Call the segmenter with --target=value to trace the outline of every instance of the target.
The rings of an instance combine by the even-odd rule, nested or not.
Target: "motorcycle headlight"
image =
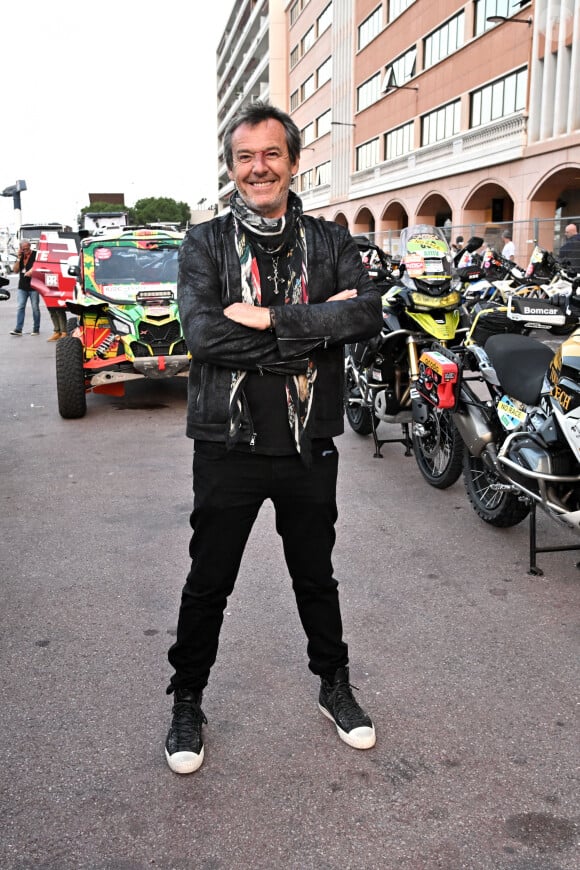
[[[415,292],[411,294],[414,305],[418,307],[426,308],[430,309],[435,308],[450,308],[458,306],[460,302],[460,295],[456,290],[443,296],[437,297],[421,293]]]

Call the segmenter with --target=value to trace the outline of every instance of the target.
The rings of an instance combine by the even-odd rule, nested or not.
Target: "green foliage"
[[[114,204],[106,202],[96,202],[86,206],[81,209],[81,215],[88,213],[122,212],[127,209],[123,206],[118,204]]]
[[[154,222],[172,221],[181,224],[186,225],[190,219],[190,208],[188,204],[184,202],[178,202],[170,198],[164,197],[156,198],[152,197],[138,200],[133,207],[129,209],[129,220],[131,224],[144,224]]]
[[[185,226],[189,223],[191,214],[189,205],[183,201],[179,202],[167,197],[149,197],[137,201],[134,206],[128,208],[120,205],[104,202],[98,202],[85,206],[81,209],[80,216],[87,213],[100,212],[98,213],[127,211],[129,224],[135,225],[159,222],[173,222]]]

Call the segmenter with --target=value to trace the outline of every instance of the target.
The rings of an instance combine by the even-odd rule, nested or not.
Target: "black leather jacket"
[[[309,304],[277,306],[275,332],[251,329],[225,317],[222,310],[232,303],[242,301],[240,262],[236,251],[233,218],[228,214],[189,229],[179,253],[178,303],[185,338],[192,357],[189,379],[187,434],[190,438],[225,442],[229,410],[231,373],[238,370],[257,371],[264,369],[284,373],[292,361],[310,357],[315,360],[318,372],[308,430],[312,438],[330,437],[343,433],[344,344],[369,338],[379,333],[382,327],[381,299],[362,263],[360,255],[347,229],[334,223],[303,215],[308,255],[308,282]],[[358,289],[357,298],[326,303],[327,299],[338,291],[350,288]],[[251,433],[249,423],[241,428],[240,441],[249,442]]]

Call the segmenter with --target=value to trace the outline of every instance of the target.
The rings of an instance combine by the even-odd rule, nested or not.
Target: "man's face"
[[[570,238],[575,235],[577,231],[575,226],[573,225],[567,225],[565,229],[565,234],[567,238]]]
[[[243,200],[250,209],[263,217],[274,218],[282,217],[286,210],[288,193],[292,177],[298,169],[298,161],[291,163],[289,158],[284,127],[280,122],[274,119],[269,119],[254,126],[243,124],[234,131],[232,138],[233,169],[228,171],[229,177],[234,181]]]

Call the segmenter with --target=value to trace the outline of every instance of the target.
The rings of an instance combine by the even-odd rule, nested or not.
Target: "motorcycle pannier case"
[[[490,336],[503,333],[519,333],[523,331],[523,324],[508,318],[507,305],[490,302],[476,303],[472,310],[472,326],[466,340],[466,344],[476,344],[482,347]]]
[[[456,401],[456,392],[455,387],[458,382],[458,367],[457,363],[435,350],[429,350],[422,353],[419,362],[419,376],[416,386],[417,390],[421,396],[433,405],[441,409],[454,408]]]

